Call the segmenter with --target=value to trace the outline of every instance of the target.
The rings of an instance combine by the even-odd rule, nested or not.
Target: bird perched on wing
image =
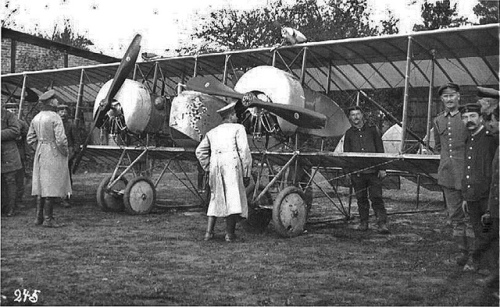
[[[297,30],[289,27],[282,27],[281,32],[283,39],[287,42],[292,45],[294,45],[298,43],[302,43],[307,42],[307,39],[304,34]]]
[[[274,47],[269,51],[273,52],[274,50],[287,44],[290,45],[295,45],[295,44],[307,42],[307,39],[304,34],[297,30],[289,27],[281,27],[282,42]]]
[[[150,61],[155,60],[160,58],[160,56],[154,53],[144,52],[141,55],[142,59],[146,61]]]

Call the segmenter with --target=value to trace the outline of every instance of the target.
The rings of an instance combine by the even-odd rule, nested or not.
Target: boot
[[[44,208],[45,198],[37,197],[36,202],[36,214],[35,225],[42,225],[44,220]]]
[[[208,216],[208,220],[206,234],[205,232],[204,240],[207,241],[212,240],[214,236],[214,229],[216,221],[216,217],[214,216]]]
[[[369,225],[368,221],[361,221],[357,228],[357,230],[362,231],[367,231],[369,227]]]
[[[463,266],[468,262],[469,258],[468,241],[468,237],[464,236],[454,236],[456,242],[461,255],[457,257],[456,260],[457,265],[464,267]]]
[[[238,216],[235,214],[226,217],[226,230],[225,241],[228,242],[232,242],[236,240],[235,230]]]
[[[54,199],[52,198],[46,198],[44,206],[44,219],[43,226],[45,227],[56,228],[60,226],[55,223],[53,215]]]
[[[468,237],[467,239],[467,243],[468,251],[469,256],[467,261],[463,268],[463,271],[478,271],[479,269],[479,265],[477,257],[474,255],[475,251],[475,238]]]

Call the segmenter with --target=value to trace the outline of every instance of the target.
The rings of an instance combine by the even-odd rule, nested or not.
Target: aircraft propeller
[[[134,67],[139,54],[140,49],[141,35],[137,34],[132,41],[122,59],[116,72],[111,85],[105,98],[99,103],[99,107],[94,115],[94,120],[92,124],[88,135],[79,152],[75,155],[74,164],[73,162],[72,172],[75,173],[82,158],[85,150],[92,136],[93,131],[96,127],[99,128],[104,124],[106,114],[111,108],[113,99]]]
[[[190,79],[187,83],[187,87],[192,90],[207,94],[238,99],[242,101],[243,105],[247,108],[252,107],[259,107],[268,111],[300,127],[312,129],[320,129],[324,127],[327,119],[325,115],[308,109],[302,108],[296,106],[266,102],[257,98],[256,96],[250,93],[244,94],[235,91],[217,80],[206,78],[208,77],[199,76]]]

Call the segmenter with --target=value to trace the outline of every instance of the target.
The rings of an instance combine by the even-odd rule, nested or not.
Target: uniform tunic
[[[19,152],[16,141],[21,135],[21,126],[15,115],[8,111],[2,108],[1,119],[1,173],[9,173],[18,170],[22,168],[22,164]]]
[[[496,148],[497,148],[495,137],[483,127],[474,134],[468,136],[466,141],[464,173],[462,184],[462,191],[465,201],[476,201],[488,198],[489,194],[490,186],[492,175],[492,163]]]
[[[361,128],[357,128],[353,126],[346,131],[344,138],[344,152],[353,152],[384,153],[384,148],[383,143],[380,132],[377,127],[364,124]],[[377,167],[362,171],[361,173],[375,173],[382,169]]]
[[[459,111],[453,112],[445,112],[437,116],[434,121],[435,149],[440,151],[440,162],[438,170],[438,184],[445,187],[453,189],[460,190],[463,173],[465,142],[468,133],[466,128],[461,119],[461,115]]]
[[[488,208],[491,214],[491,216],[498,219],[499,217],[499,148],[497,147],[494,158],[493,157],[491,183],[489,199]]]
[[[52,111],[42,111],[34,117],[32,121],[28,132],[27,139],[28,144],[36,147],[33,164],[32,191],[32,195],[38,195],[42,197],[64,197],[72,193],[68,165],[68,146],[62,121],[59,115]]]
[[[243,125],[231,123],[223,123],[208,132],[196,149],[196,155],[202,167],[205,171],[209,171],[209,184],[211,188],[211,192],[210,201],[207,213],[208,216],[223,217],[234,214],[239,214],[245,218],[248,216],[248,208],[245,188],[243,182],[243,177],[249,177],[251,169],[252,161],[251,155],[248,144],[246,132]]]

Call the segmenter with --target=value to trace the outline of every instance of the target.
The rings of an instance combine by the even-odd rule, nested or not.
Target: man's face
[[[479,128],[482,123],[482,116],[481,116],[476,112],[466,112],[462,114],[462,120],[466,127],[469,131],[473,132]]]
[[[349,113],[349,119],[352,125],[357,126],[361,125],[363,122],[363,113],[359,110],[351,110]]]
[[[499,130],[499,123],[498,118],[497,118],[493,115],[492,114],[490,119],[485,121],[485,126],[490,132],[494,134],[498,134]]]
[[[62,120],[66,120],[68,116],[68,113],[66,109],[62,109],[58,110],[58,113]]]
[[[458,107],[460,99],[460,93],[456,92],[455,90],[450,88],[445,88],[442,92],[440,97],[446,109],[452,111],[458,109]]]

